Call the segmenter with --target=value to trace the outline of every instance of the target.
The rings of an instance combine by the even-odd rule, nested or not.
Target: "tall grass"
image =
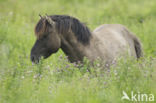
[[[131,103],[131,101],[125,100],[121,100],[123,90],[130,96],[131,91],[156,95],[156,28],[155,22],[156,22],[156,0],[83,0],[45,0],[47,1],[39,0],[0,0],[0,103],[106,103]],[[88,65],[88,61],[86,59],[84,66],[79,66],[69,63],[63,52],[61,50],[46,60],[42,60],[40,64],[36,65],[32,65],[30,59],[30,51],[35,41],[34,30],[35,25],[39,19],[38,13],[43,14],[67,14],[75,17],[86,23],[88,27],[92,30],[96,27],[102,24],[106,24],[119,23],[124,25],[127,27],[139,37],[143,46],[144,56],[141,60],[137,61],[130,58],[119,60],[118,64],[110,69],[102,72],[98,70],[100,69],[97,61],[97,65],[93,67]],[[90,72],[87,70],[89,66]]]

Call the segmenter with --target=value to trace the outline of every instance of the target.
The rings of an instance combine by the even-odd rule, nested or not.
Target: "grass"
[[[24,0],[0,0],[0,71],[0,103],[132,103],[132,101],[125,100],[121,100],[123,90],[130,96],[132,91],[136,93],[144,93],[156,95],[156,28],[155,22],[156,22],[156,0],[83,0]],[[38,13],[43,14],[65,14],[73,16],[77,18],[81,21],[86,22],[88,27],[92,30],[102,24],[118,24],[122,24],[126,26],[140,38],[143,46],[144,56],[141,60],[137,61],[128,58],[125,60],[121,59],[116,67],[113,67],[109,70],[101,72],[97,61],[97,66],[91,67],[88,64],[88,60],[84,60],[85,64],[84,66],[79,68],[73,64],[69,63],[61,50],[46,60],[42,60],[40,64],[32,66],[30,59],[30,51],[35,41],[34,30],[35,25],[39,19]],[[90,67],[91,73],[86,69]]]

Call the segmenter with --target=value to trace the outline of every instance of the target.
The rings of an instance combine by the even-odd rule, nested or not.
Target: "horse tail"
[[[129,35],[132,39],[134,43],[134,47],[137,59],[140,59],[138,58],[143,57],[143,52],[141,43],[139,39],[131,32],[126,28],[124,26],[124,29]]]
[[[134,40],[134,44],[136,55],[137,58],[143,57],[142,47],[140,42],[137,37],[134,37],[133,40]]]

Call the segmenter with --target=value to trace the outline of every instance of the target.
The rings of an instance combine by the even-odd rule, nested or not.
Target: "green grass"
[[[125,100],[121,100],[123,90],[130,96],[131,91],[150,94],[154,94],[156,99],[156,28],[156,0],[45,0],[0,0],[0,103],[132,103],[131,101]],[[125,60],[121,59],[116,67],[112,67],[110,70],[100,71],[98,65],[93,67],[88,65],[87,59],[84,61],[85,65],[80,68],[68,62],[64,54],[61,50],[46,60],[42,60],[40,64],[32,66],[30,59],[30,51],[35,41],[34,30],[35,25],[39,19],[38,13],[43,14],[65,14],[76,17],[81,21],[87,23],[87,26],[92,30],[96,27],[102,24],[122,24],[126,26],[140,38],[143,46],[144,56],[141,60],[137,61],[128,58]],[[86,71],[89,66],[91,72]]]

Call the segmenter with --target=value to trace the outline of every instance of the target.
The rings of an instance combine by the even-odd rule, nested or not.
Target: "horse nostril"
[[[38,64],[39,62],[39,60],[37,56],[33,55],[31,55],[31,59],[32,63]]]
[[[35,62],[33,61],[35,61],[35,56],[33,54],[31,57],[31,61]]]

